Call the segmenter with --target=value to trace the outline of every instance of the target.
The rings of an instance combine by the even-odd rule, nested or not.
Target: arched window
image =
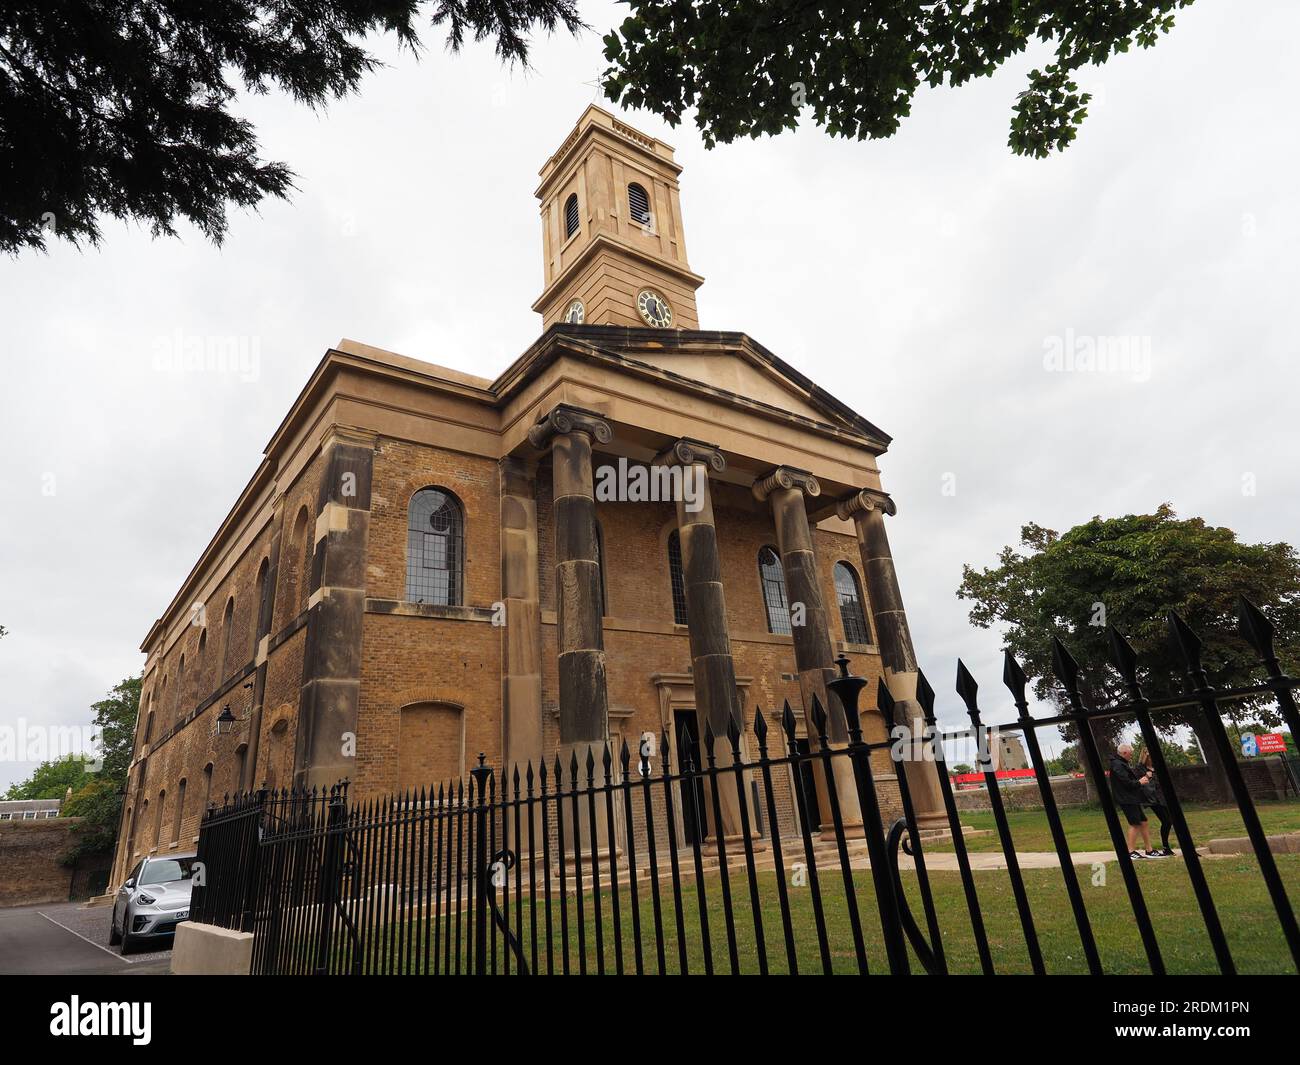
[[[173,717],[179,719],[185,711],[184,697],[185,677],[185,657],[183,653],[179,658],[177,677],[177,683],[175,687],[174,694]]]
[[[238,795],[243,788],[244,772],[248,748],[247,743],[242,743],[235,750],[234,777],[232,788],[233,793]]]
[[[255,609],[252,620],[252,649],[250,657],[255,657],[259,640],[262,633],[262,621],[267,605],[269,560],[264,557],[257,571]]]
[[[208,762],[203,769],[203,793],[202,802],[200,810],[200,817],[205,815],[211,800],[211,790],[214,766],[212,762]]]
[[[201,630],[198,642],[198,649],[197,656],[200,666],[206,651],[207,635],[207,628]]]
[[[177,790],[175,808],[173,818],[172,843],[179,842],[184,811],[184,806],[187,782],[183,777],[179,782]]]
[[[565,220],[565,240],[571,237],[579,229],[579,216],[578,199],[576,193],[570,195],[566,201],[564,210]]]
[[[864,609],[860,586],[856,572],[847,562],[839,561],[833,568],[834,581],[846,642],[867,645],[871,642],[871,636]]]
[[[607,613],[606,576],[603,561],[605,555],[603,529],[598,519],[595,523],[595,545],[599,579],[600,614],[603,618]]]
[[[688,624],[688,617],[684,585],[683,567],[679,531],[675,528],[669,535],[667,544],[668,564],[670,578],[674,623],[680,625]]]
[[[463,510],[458,500],[446,490],[432,487],[415,492],[409,507],[407,555],[407,576],[406,599],[411,602],[441,605],[461,605],[463,594],[463,557],[464,527]]]
[[[154,832],[154,849],[161,845],[161,831],[165,802],[166,793],[164,789],[159,792],[155,817]]]
[[[149,697],[147,713],[144,724],[144,730],[141,744],[147,744],[151,741],[154,719],[154,713],[153,708],[154,698],[152,692]]]
[[[644,227],[649,227],[651,223],[651,214],[649,197],[645,188],[638,183],[633,182],[627,187],[630,217],[633,222]]]
[[[231,665],[230,657],[232,648],[232,634],[234,618],[235,601],[233,597],[228,599],[223,614],[221,652],[218,685],[229,676]]]
[[[792,631],[785,579],[780,559],[776,551],[768,545],[760,550],[758,558],[760,578],[769,629],[770,633],[791,635]]]
[[[311,549],[310,537],[308,527],[310,519],[307,507],[303,505],[296,516],[291,534],[289,550],[282,565],[287,580],[287,593],[285,598],[290,614],[289,621],[304,609],[309,598]]]

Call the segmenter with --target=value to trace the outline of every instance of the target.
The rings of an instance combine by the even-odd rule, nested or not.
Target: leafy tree
[[[4,798],[10,800],[64,799],[70,786],[76,792],[87,780],[86,764],[81,756],[69,755],[62,758],[40,763],[28,779],[9,786]]]
[[[1062,748],[1060,755],[1056,758],[1047,760],[1046,765],[1049,775],[1073,774],[1079,772],[1080,762],[1077,744],[1070,744]]]
[[[963,774],[971,774],[975,772],[974,768],[968,764],[964,763],[959,763],[951,768],[951,773],[960,775]]]
[[[380,64],[361,44],[368,34],[393,33],[402,46],[418,54],[422,45],[415,24],[421,8],[429,6],[432,25],[446,26],[449,49],[459,51],[467,37],[492,40],[502,61],[525,62],[533,27],[581,29],[574,0],[395,0],[306,0],[290,4],[259,0],[180,4],[157,0],[44,0],[40,3],[0,5],[0,250],[13,253],[26,246],[45,249],[48,236],[98,244],[102,216],[147,223],[154,235],[174,235],[176,219],[186,218],[217,243],[227,230],[227,205],[256,206],[265,196],[288,197],[294,174],[285,163],[262,160],[254,126],[229,110],[240,88],[258,95],[277,87],[313,109],[356,90],[361,78]]]
[[[1276,646],[1284,663],[1300,660],[1300,557],[1288,544],[1243,544],[1230,529],[1209,526],[1201,519],[1179,519],[1167,503],[1153,514],[1093,519],[1062,534],[1031,523],[1021,530],[1021,550],[1003,548],[997,566],[980,570],[965,565],[957,598],[971,600],[970,620],[979,627],[1005,626],[1004,644],[1020,661],[1040,698],[1064,711],[1069,707],[1051,671],[1051,637],[1059,634],[1080,664],[1081,688],[1090,707],[1121,701],[1125,695],[1118,675],[1110,668],[1104,625],[1110,622],[1128,637],[1139,656],[1144,691],[1152,700],[1187,691],[1184,661],[1170,642],[1165,615],[1175,609],[1204,640],[1203,659],[1212,684],[1218,689],[1248,685],[1260,678],[1255,653],[1237,634],[1235,598],[1242,594],[1266,612],[1277,629]],[[1181,724],[1193,728],[1226,795],[1223,769],[1198,707],[1160,714],[1156,724],[1165,730]],[[1279,719],[1270,698],[1263,696],[1234,703],[1232,713],[1249,713],[1274,723]],[[1119,728],[1131,727],[1131,720],[1092,721],[1093,734],[1105,753]],[[1068,726],[1062,734],[1074,738]]]
[[[100,734],[102,767],[97,774],[90,775],[64,805],[62,814],[83,818],[73,846],[64,856],[64,861],[70,864],[83,855],[111,852],[115,843],[121,819],[123,799],[132,753],[142,682],[141,676],[127,678],[114,687],[104,699],[92,705],[95,724]]]
[[[1043,157],[1073,141],[1091,97],[1073,81],[1077,71],[1135,47],[1149,48],[1173,26],[1173,12],[1192,0],[1018,0],[1014,2],[928,2],[924,0],[877,0],[867,3],[807,3],[800,0],[628,0],[632,15],[605,37],[605,95],[624,106],[648,108],[676,126],[690,107],[707,145],[796,128],[805,109],[831,135],[860,139],[889,137],[910,113],[913,98],[920,85],[958,87],[976,77],[988,76],[1036,40],[1054,48],[1053,61],[1032,71],[1013,108],[1008,144],[1016,154]]]
[[[1160,738],[1160,747],[1168,767],[1172,767],[1200,764],[1201,759],[1194,745],[1184,746],[1174,741]],[[1140,759],[1145,745],[1140,737],[1134,743],[1134,760]]]

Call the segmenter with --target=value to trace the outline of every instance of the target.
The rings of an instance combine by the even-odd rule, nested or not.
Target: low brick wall
[[[1009,810],[1042,808],[1042,800],[1039,788],[1035,782],[1024,784],[1001,784],[1000,789],[1004,807]],[[1087,801],[1086,782],[1082,777],[1073,779],[1052,781],[1052,792],[1058,806],[1084,805]],[[987,790],[955,791],[954,796],[959,810],[971,811],[988,810],[990,806]]]
[[[106,880],[109,857],[84,861],[75,868],[61,864],[61,859],[73,843],[73,834],[80,818],[54,818],[29,821],[0,821],[0,908],[87,898],[102,890]]]
[[[1286,769],[1280,757],[1272,756],[1237,761],[1243,778],[1253,799],[1267,801],[1281,800],[1294,795]],[[1204,765],[1172,767],[1175,789],[1181,802],[1203,802],[1220,801],[1220,796],[1215,793],[1209,767]]]
[[[1279,757],[1266,757],[1239,761],[1238,765],[1252,798],[1257,801],[1275,801],[1295,796],[1285,765]],[[1223,801],[1214,792],[1209,767],[1205,765],[1171,767],[1176,793],[1180,801],[1186,803]],[[1043,807],[1037,784],[1026,784],[1003,783],[1000,789],[1006,809],[1033,809]],[[1057,806],[1085,805],[1088,801],[1086,781],[1081,777],[1051,782]],[[988,810],[989,804],[987,791],[979,790],[954,792],[958,810]]]

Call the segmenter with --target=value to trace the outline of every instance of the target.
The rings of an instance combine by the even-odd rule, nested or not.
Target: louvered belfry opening
[[[648,227],[651,222],[651,215],[648,194],[644,187],[637,183],[631,183],[628,187],[628,193],[630,216],[632,221],[637,224]]]
[[[579,229],[579,218],[578,199],[576,194],[571,194],[567,200],[565,206],[565,233],[566,239],[574,234]]]

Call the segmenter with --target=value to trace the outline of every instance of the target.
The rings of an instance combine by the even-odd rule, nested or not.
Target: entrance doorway
[[[702,833],[706,831],[707,822],[704,785],[702,778],[696,774],[688,787],[684,781],[679,789],[683,828],[683,842],[689,846],[702,841]],[[675,737],[677,750],[677,769],[680,774],[685,764],[685,752],[689,746],[694,772],[699,773],[702,756],[695,709],[674,710]]]

